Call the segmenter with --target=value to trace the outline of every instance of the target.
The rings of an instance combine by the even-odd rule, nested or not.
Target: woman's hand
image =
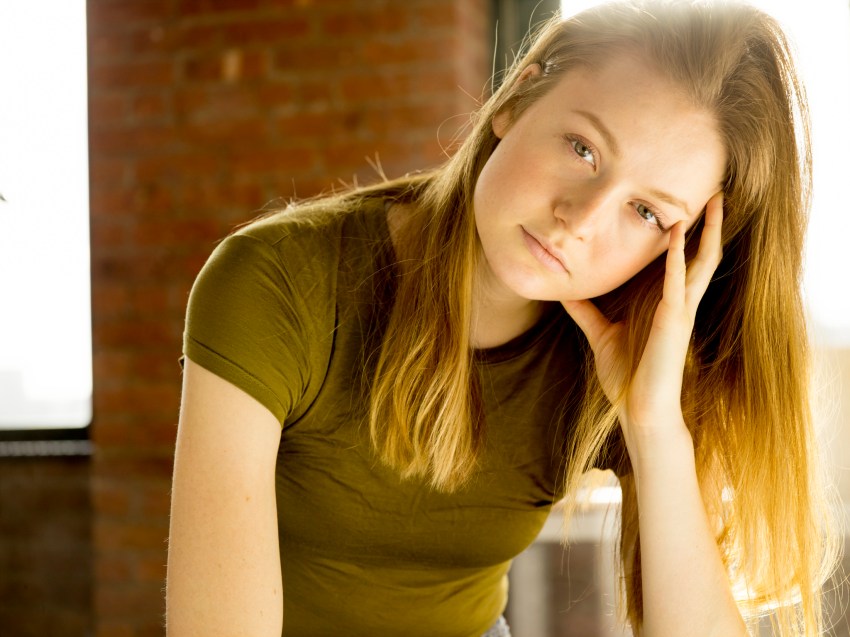
[[[634,462],[643,442],[668,433],[681,433],[684,429],[681,408],[681,392],[683,372],[697,307],[719,263],[722,254],[721,239],[723,193],[717,193],[708,201],[698,254],[688,269],[685,264],[685,229],[683,221],[675,224],[670,231],[662,298],[656,310],[648,339],[619,415],[627,446]],[[585,334],[594,353],[598,377],[609,399],[616,400],[626,385],[625,326],[621,323],[610,323],[590,300],[563,302],[563,306]]]

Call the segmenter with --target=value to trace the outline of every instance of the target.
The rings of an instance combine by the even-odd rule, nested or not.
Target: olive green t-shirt
[[[501,346],[475,352],[486,415],[486,442],[478,470],[469,485],[452,494],[437,493],[422,479],[405,480],[375,459],[364,423],[374,362],[394,296],[396,276],[383,201],[353,213],[289,211],[254,222],[220,242],[194,282],[188,303],[183,350],[185,356],[251,394],[277,417],[283,427],[276,470],[278,518],[284,590],[284,635],[291,637],[346,635],[350,637],[476,637],[486,631],[504,610],[507,597],[507,574],[511,561],[535,539],[561,490],[564,450],[580,389],[576,381],[581,363],[576,328],[560,307],[552,305],[534,328]],[[245,528],[244,540],[251,542],[251,528]]]

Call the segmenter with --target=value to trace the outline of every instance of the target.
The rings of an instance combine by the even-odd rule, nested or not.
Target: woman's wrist
[[[653,416],[649,415],[628,419],[622,423],[626,445],[636,478],[650,471],[661,469],[671,463],[678,464],[684,460],[693,463],[693,439],[680,412],[674,415]]]

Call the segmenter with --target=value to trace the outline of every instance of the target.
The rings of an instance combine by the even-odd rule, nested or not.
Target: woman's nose
[[[610,222],[617,208],[616,200],[611,189],[600,187],[573,192],[558,205],[555,210],[555,216],[562,224],[565,230],[576,239],[585,241],[591,238]]]

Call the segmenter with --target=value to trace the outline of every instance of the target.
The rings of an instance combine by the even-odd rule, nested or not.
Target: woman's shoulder
[[[260,399],[281,420],[294,417],[312,400],[321,384],[333,343],[341,261],[347,257],[346,237],[349,232],[363,226],[356,219],[373,214],[372,210],[362,210],[352,207],[293,206],[288,209],[268,214],[241,227],[218,244],[196,277],[189,296],[184,337],[184,354]]]
[[[194,287],[204,286],[219,290],[224,284],[239,290],[260,285],[279,294],[301,299],[333,298],[340,264],[354,261],[357,256],[369,253],[375,241],[384,241],[387,233],[385,206],[381,200],[370,200],[358,205],[332,205],[320,200],[266,214],[242,226],[219,242],[203,267]]]

